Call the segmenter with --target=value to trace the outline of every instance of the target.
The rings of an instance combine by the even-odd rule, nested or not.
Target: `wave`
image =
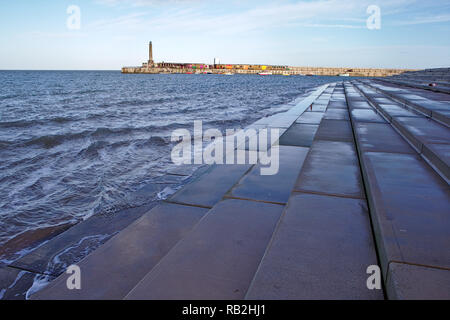
[[[66,117],[59,116],[55,117],[46,119],[42,119],[24,120],[8,121],[0,122],[0,128],[15,128],[13,127],[21,128],[30,127],[38,125],[44,125],[49,124],[49,122],[61,123],[65,123],[73,121],[80,120],[79,119],[71,117]]]
[[[0,96],[0,100],[12,99],[21,97],[21,95],[17,94],[9,94],[11,95]]]
[[[48,149],[55,147],[63,143],[64,141],[76,139],[85,137],[86,135],[86,131],[83,132],[82,132],[71,134],[64,134],[46,135],[34,138],[27,140],[22,143],[18,145],[27,146],[38,145]]]
[[[125,106],[134,106],[153,105],[165,103],[169,103],[177,101],[184,99],[183,97],[179,96],[174,96],[170,97],[164,97],[153,99],[144,99],[124,100],[112,103],[105,103],[98,105],[99,107],[104,108],[116,107]]]
[[[37,145],[47,149],[53,148],[65,142],[80,139],[93,138],[98,140],[104,137],[127,135],[133,133],[143,133],[152,134],[149,138],[152,142],[166,144],[166,141],[163,141],[158,138],[158,133],[183,128],[192,129],[193,123],[188,122],[186,123],[173,122],[173,123],[162,125],[152,125],[136,127],[122,127],[116,128],[100,127],[93,130],[85,130],[77,132],[70,132],[58,134],[52,134],[44,135],[21,141],[16,141],[0,140],[0,146],[5,147],[9,146],[20,147]],[[222,120],[217,120],[203,121],[203,125],[205,128],[210,127],[216,127],[221,128],[225,126],[232,127],[242,127],[246,124],[240,120],[230,120],[224,119]],[[60,119],[60,121],[67,121],[67,119]]]

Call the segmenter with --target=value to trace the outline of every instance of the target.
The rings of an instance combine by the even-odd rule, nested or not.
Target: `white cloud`
[[[442,15],[422,16],[415,17],[410,20],[404,21],[399,21],[393,24],[398,25],[415,25],[420,24],[439,23],[446,22],[450,21],[450,14],[444,14]]]
[[[139,7],[150,6],[163,5],[172,4],[183,3],[201,2],[201,0],[96,0],[97,3],[103,4],[108,6],[127,5],[133,7]]]
[[[273,4],[265,4],[258,7],[241,12],[237,12],[222,14],[215,14],[213,10],[168,9],[156,16],[142,14],[125,16],[107,21],[95,22],[93,26],[99,25],[112,27],[117,26],[125,26],[136,29],[147,29],[168,30],[180,32],[205,32],[219,34],[234,34],[270,28],[275,28],[287,26],[294,24],[312,27],[357,28],[365,26],[365,5],[360,1],[323,0],[319,1],[303,1],[295,3]],[[147,3],[154,3],[154,1],[138,0],[131,0],[127,2],[135,5],[140,1]],[[360,9],[362,16],[355,15],[355,9]],[[101,0],[110,3],[115,3],[119,0]],[[334,21],[331,23],[323,23],[330,20]]]
[[[143,22],[142,18],[148,14],[147,12],[137,12],[121,16],[111,19],[106,19],[98,20],[94,22],[87,25],[86,28],[91,29],[107,29],[113,27],[125,27],[138,26]]]
[[[368,5],[373,4],[373,0],[328,0],[288,2],[263,2],[250,9],[235,11],[232,5],[228,13],[217,13],[207,5],[199,6],[178,6],[174,4],[202,3],[198,0],[97,0],[104,4],[115,5],[122,4],[132,8],[137,6],[152,5],[158,5],[158,11],[144,12],[140,9],[136,13],[108,20],[96,21],[91,27],[104,29],[117,27],[138,30],[147,30],[183,33],[202,33],[220,35],[232,35],[261,30],[295,26],[314,28],[337,28],[358,29],[366,27],[367,14],[366,9]],[[416,0],[378,0],[376,4],[381,7],[382,15],[392,15],[403,10],[407,12],[419,10]],[[445,14],[436,16],[418,17],[411,13],[411,20],[394,22],[395,25],[403,25],[450,21],[450,15]]]
[[[33,38],[75,38],[86,37],[89,35],[85,33],[77,31],[57,32],[46,32],[35,31],[28,33],[22,35],[24,36],[30,36]]]

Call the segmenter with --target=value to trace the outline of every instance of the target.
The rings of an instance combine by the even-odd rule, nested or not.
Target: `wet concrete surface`
[[[425,157],[434,164],[446,178],[450,180],[450,144],[428,144],[423,146],[422,152]]]
[[[242,165],[214,165],[209,168],[207,172],[191,183],[187,185],[168,199],[168,201],[176,203],[192,205],[210,208],[220,201],[226,193],[233,185],[237,183],[240,179],[253,165],[248,164]]]
[[[412,108],[417,110],[435,119],[434,113],[437,113],[438,118],[442,118],[439,120],[449,125],[450,123],[450,119],[442,113],[449,111],[449,96],[441,93],[436,93],[425,90],[407,88],[392,84],[386,84],[381,85],[378,83],[371,82],[369,83],[365,81],[365,83],[381,90],[381,92],[385,93],[392,98],[396,99]]]
[[[392,125],[402,132],[403,136],[396,135],[390,124],[366,123],[355,123],[355,131],[360,154],[366,189],[371,210],[371,216],[387,293],[388,299],[408,299],[447,298],[449,292],[445,283],[448,276],[450,257],[447,247],[450,236],[450,221],[447,214],[450,203],[450,197],[448,185],[428,163],[409,147],[406,139],[415,145],[418,151],[429,158],[435,165],[439,162],[448,169],[444,159],[449,157],[445,154],[448,131],[431,119],[427,119],[421,115],[397,117],[405,111],[382,104],[388,101],[378,97],[374,99],[378,105],[391,112]],[[442,147],[431,151],[426,155],[427,145]],[[400,106],[405,110],[412,111],[404,106]],[[366,92],[366,87],[359,87]],[[415,101],[425,101],[420,98]],[[392,103],[398,107],[398,103]],[[439,141],[433,145],[433,141]]]
[[[323,120],[320,125],[315,137],[316,140],[344,141],[351,142],[353,141],[353,134],[351,125],[349,121],[337,120]]]
[[[330,101],[329,106],[328,104],[328,109],[347,109],[347,106],[345,100],[338,100],[334,101]]]
[[[305,124],[301,124],[295,123],[280,137],[279,142],[280,145],[292,146],[305,147],[310,147],[315,135],[319,125]]]
[[[448,164],[448,157],[444,153],[440,153],[438,149],[427,146],[432,145],[443,144],[448,145],[448,140],[450,139],[448,127],[435,121],[434,119],[428,119],[422,114],[412,107],[407,105],[401,105],[395,102],[390,104],[376,103],[377,107],[392,124],[395,128],[401,132],[404,136],[416,149],[420,153],[431,163],[436,170],[448,180],[450,176]],[[357,87],[367,94],[367,86],[357,84]],[[415,100],[420,102],[427,101],[419,97]],[[369,95],[369,98],[374,100],[373,95]],[[444,124],[447,119],[441,119]],[[413,118],[410,120],[406,119],[409,117]]]
[[[331,120],[349,120],[349,118],[348,111],[345,109],[328,109],[325,113],[324,118],[322,119]]]
[[[450,250],[442,250],[450,238],[450,220],[448,216],[450,205],[450,191],[447,184],[417,155],[374,152],[366,152],[363,157],[367,169],[365,178],[373,201],[374,217],[377,222],[377,241],[380,241],[381,255],[381,261],[385,271],[389,261],[395,261],[446,268],[450,268]]]
[[[386,123],[386,122],[376,111],[367,109],[352,109],[351,112],[352,117],[355,122],[371,122]]]
[[[277,173],[273,175],[261,175],[261,167],[266,167],[266,165],[258,164],[253,167],[250,172],[243,177],[232,189],[227,196],[232,197],[279,203],[285,204],[288,199],[295,182],[310,148],[286,146],[280,146],[278,151],[279,153],[279,168]]]
[[[125,228],[153,207],[155,203],[148,205],[127,209],[108,215],[95,215],[86,220],[82,223],[78,224],[39,247],[30,253],[11,263],[10,265],[17,268],[43,274],[47,274],[55,277],[66,271],[68,266],[79,261],[106,241],[119,231]]]
[[[417,138],[421,142],[426,144],[429,143],[443,143],[450,144],[450,129],[443,126],[439,124],[432,120],[424,118],[402,117],[395,118],[395,122],[399,123],[403,127],[413,136]]]
[[[386,286],[389,299],[410,300],[421,300],[425,299],[434,300],[450,300],[450,270],[439,269],[415,265],[411,265],[399,263],[391,263],[389,266],[389,273]]]
[[[382,152],[405,153],[414,154],[415,152],[393,128],[391,125],[382,123],[357,123],[355,126],[355,132],[358,137],[362,151],[375,151]]]
[[[32,299],[55,299],[59,300],[74,299],[122,299],[170,250],[179,240],[183,238],[206,213],[209,209],[166,203],[162,203],[145,214],[122,232],[111,239],[78,264],[82,271],[83,283],[81,290],[68,290],[66,282],[69,275],[64,273],[43,290],[32,296]]]
[[[327,110],[327,105],[325,104],[320,104],[314,103],[305,111],[308,112],[325,112],[326,108]]]
[[[355,101],[349,100],[348,102],[350,109],[372,109],[372,106],[366,101]]]
[[[6,266],[0,268],[0,300],[22,300],[26,299],[26,294],[29,289],[32,285],[37,274],[34,273]]]
[[[180,243],[148,274],[141,281],[126,297],[127,299],[243,299],[253,277],[265,251],[284,206],[265,203],[232,199],[226,199],[217,204]]]
[[[367,266],[377,264],[376,254],[371,233],[368,211],[364,200],[298,193],[294,193],[290,199],[289,203],[270,245],[246,297],[251,300],[258,299],[383,299],[383,294],[381,290],[368,290],[366,284],[367,275],[366,270]]]
[[[395,102],[394,100],[393,102],[393,100],[386,97],[379,97],[379,94],[377,98],[376,96],[372,99],[374,99],[374,101],[380,104],[380,103],[385,104],[391,104]]]
[[[397,105],[380,103],[378,105],[381,110],[380,111],[390,120],[395,117],[421,117],[421,115],[416,112],[408,110]]]
[[[296,123],[309,124],[319,125],[324,115],[324,113],[322,112],[304,112],[296,121]]]
[[[279,138],[288,130],[284,128],[259,127],[254,126],[249,128],[256,130],[254,131],[246,130],[241,137],[237,137],[235,138],[237,146],[236,149],[240,150],[257,151],[266,151],[270,149],[272,145],[277,145],[279,142]],[[223,148],[222,147],[224,157],[222,163],[229,163],[227,159],[226,148],[226,139]],[[243,137],[247,134],[245,133],[249,133],[247,137]],[[234,158],[237,159],[237,153]],[[235,163],[232,161],[230,163]]]
[[[334,141],[316,140],[312,146],[301,172],[294,189],[296,191],[324,193],[357,198],[364,198],[358,160],[353,143],[348,142]]]

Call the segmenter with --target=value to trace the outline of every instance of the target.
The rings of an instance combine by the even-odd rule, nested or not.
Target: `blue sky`
[[[224,63],[247,63],[304,66],[364,67],[385,68],[422,68],[450,66],[450,1],[382,0],[308,0],[299,1],[277,0],[272,1],[158,0],[14,0],[1,0],[0,17],[0,69],[119,69],[123,66],[139,65],[148,58],[147,42],[153,40],[155,61],[203,62],[211,63],[216,56]],[[381,11],[381,29],[371,31],[365,26],[368,15],[366,10],[369,5],[377,5]],[[68,30],[66,23],[69,16],[67,9],[71,5],[79,6],[81,14],[81,25],[79,30]]]

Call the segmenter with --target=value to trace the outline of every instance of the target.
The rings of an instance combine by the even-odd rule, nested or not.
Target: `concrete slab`
[[[435,113],[438,113],[442,115],[442,116],[450,118],[450,110],[446,111],[440,111]]]
[[[348,111],[345,109],[328,109],[325,113],[324,118],[322,119],[331,120],[349,120],[349,118]]]
[[[367,101],[368,100],[359,93],[354,94],[356,95],[351,95],[347,93],[347,103],[350,107],[353,103],[354,105],[356,104],[357,106],[359,101],[360,105],[359,103],[360,108],[364,108],[365,105],[367,108],[367,105],[365,104]]]
[[[423,100],[405,100],[405,104],[410,107],[419,111],[430,117],[432,117],[433,113],[436,112],[447,111],[448,109],[448,104],[442,103],[425,99]]]
[[[304,147],[310,147],[315,135],[319,125],[301,124],[294,124],[280,137],[279,142],[280,145],[284,145]]]
[[[415,109],[416,109],[429,116],[432,116],[433,111],[443,111],[448,110],[448,103],[445,101],[438,101],[426,98],[427,95],[432,94],[419,89],[406,89],[403,87],[394,87],[391,85],[386,86],[382,86],[371,83],[369,85],[375,86],[384,91],[385,93]]]
[[[247,164],[243,164],[241,165],[212,165],[205,174],[202,175],[197,179],[185,186],[168,199],[168,201],[182,204],[186,204],[210,208],[220,201],[226,193],[230,190],[232,186],[238,182],[241,178],[253,165]]]
[[[417,148],[418,152],[422,152],[423,146],[425,144],[441,143],[448,144],[450,143],[450,137],[448,133],[450,129],[430,119],[425,118],[403,117],[397,117],[392,119],[392,124],[396,126],[407,139]]]
[[[320,97],[319,99],[315,100],[313,104],[316,105],[324,105],[326,107],[328,105],[330,97]]]
[[[3,243],[0,247],[0,267],[4,264],[6,265],[13,261],[15,261],[26,253],[27,248],[36,248],[61,233],[62,233],[75,225],[76,221],[69,221],[58,225],[26,230],[22,233]]]
[[[448,126],[450,126],[450,110],[448,111],[433,111],[432,113],[432,117],[437,120],[447,125]]]
[[[366,285],[367,276],[366,269],[369,265],[376,265],[377,261],[366,204],[364,200],[298,193],[293,193],[275,234],[256,274],[246,298],[254,300],[259,299],[383,299],[382,290],[369,290]]]
[[[25,300],[27,291],[31,288],[36,274],[22,270],[4,266],[0,268],[0,300]]]
[[[394,117],[400,117],[398,116],[407,117],[423,117],[423,116],[414,111],[408,110],[404,108],[397,105],[391,104],[378,104],[380,110],[387,118],[391,120]]]
[[[411,93],[408,93],[409,89],[405,89],[403,88],[402,92],[396,93],[398,94],[394,95],[405,100],[424,100],[425,98],[421,96],[414,94],[414,93],[412,90]]]
[[[449,170],[450,162],[450,144],[427,144],[423,146],[422,154],[435,166],[436,166],[447,179],[450,179],[450,168]]]
[[[297,119],[298,116],[294,115],[296,114],[284,112],[267,117],[261,119],[255,122],[254,121],[254,125],[266,125],[269,127],[285,128],[289,128],[293,122]]]
[[[373,107],[366,101],[362,101],[358,100],[358,101],[349,100],[348,103],[350,108],[353,109],[373,109]]]
[[[312,146],[310,151],[301,171],[300,175],[294,188],[297,191],[313,192],[358,198],[364,198],[358,160],[353,143],[348,142],[334,141],[316,140]]]
[[[353,134],[351,125],[349,121],[335,120],[322,120],[321,125],[320,125],[315,137],[316,140],[344,141],[351,142],[353,141]]]
[[[343,100],[335,101],[330,101],[329,106],[328,104],[328,109],[347,109],[347,105],[345,99],[345,97]]]
[[[11,263],[12,266],[37,273],[46,274],[54,276],[58,276],[66,270],[67,266],[78,262],[91,252],[104,243],[116,233],[125,228],[153,207],[156,203],[151,204],[119,211],[114,213],[94,215],[88,219],[72,227],[23,257]]]
[[[353,121],[358,122],[371,122],[386,123],[386,122],[376,111],[367,109],[351,109],[351,114]]]
[[[235,142],[237,145],[236,149],[240,150],[257,151],[265,151],[270,149],[273,141],[275,145],[279,143],[279,138],[288,130],[283,128],[272,128],[264,128],[254,129],[252,138],[250,140],[253,139],[256,141],[256,144],[250,143],[248,136],[245,138],[245,142],[241,137],[237,142],[237,135],[235,135]],[[221,141],[225,143],[223,143],[223,151],[224,157],[222,162],[227,164],[226,155],[226,139]],[[262,139],[263,132],[265,132],[266,138]],[[262,131],[262,129],[266,129],[266,131]],[[250,131],[246,132],[249,133]]]
[[[287,201],[292,190],[304,161],[310,148],[287,146],[279,146],[279,171],[274,175],[261,175],[261,164],[254,166],[230,192],[227,196],[232,197],[279,203],[285,204]],[[265,164],[263,167],[267,167]]]
[[[359,147],[364,151],[392,152],[395,153],[406,153],[415,154],[415,152],[405,140],[394,130],[390,124],[376,123],[355,123],[355,132],[358,138]]]
[[[288,111],[284,113],[287,115],[295,115],[297,119],[305,110],[311,106],[311,105],[317,98],[329,85],[328,84],[317,88],[317,89],[304,98],[300,101],[292,108]]]
[[[220,202],[198,223],[196,227],[167,254],[153,270],[145,276],[139,284],[125,297],[128,299],[243,299],[264,253],[284,206],[259,202],[231,199],[227,199]]]
[[[389,299],[414,300],[422,300],[426,299],[441,300],[450,300],[450,270],[446,270],[421,266],[411,265],[392,262],[389,266],[389,272],[386,287],[386,289]]]
[[[396,103],[393,100],[386,97],[374,97],[373,99],[378,103],[389,104]]]
[[[415,101],[415,103],[429,110],[434,111],[448,111],[450,107],[448,102],[435,101],[426,99],[428,100],[420,101]]]
[[[327,104],[321,104],[313,103],[310,107],[305,110],[305,112],[325,112],[325,111],[327,108]]]
[[[295,123],[312,124],[316,124],[316,125],[320,124],[321,121],[324,114],[325,113],[319,112],[305,112],[297,119]]]
[[[392,261],[445,268],[450,268],[450,250],[443,250],[443,246],[450,238],[450,220],[448,216],[448,209],[450,205],[450,191],[447,184],[417,155],[374,152],[367,152],[363,154],[364,174],[366,186],[381,262],[384,272],[386,272],[388,263]]]
[[[82,272],[82,288],[78,290],[69,290],[65,284],[69,275],[64,273],[45,288],[32,296],[32,299],[64,300],[69,299],[122,299],[169,251],[179,240],[183,238],[206,213],[209,209],[167,203],[163,203],[154,208],[84,259],[78,265]]]

